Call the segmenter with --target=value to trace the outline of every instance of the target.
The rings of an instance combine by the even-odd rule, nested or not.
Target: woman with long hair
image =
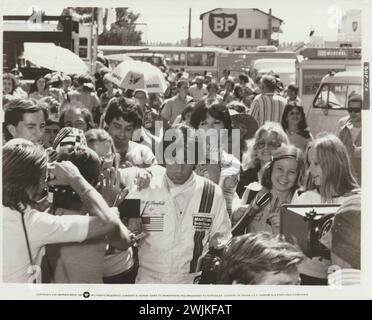
[[[240,198],[242,197],[246,189],[251,190],[251,194],[248,194],[246,199],[249,204],[256,194],[256,184],[261,180],[263,167],[270,161],[271,161],[273,152],[284,144],[290,144],[287,136],[280,125],[280,124],[273,122],[267,122],[257,130],[253,139],[245,142],[247,144],[246,148],[247,152],[242,155],[242,171],[240,175],[240,180],[237,187],[237,192]]]
[[[293,203],[297,204],[304,203],[334,203],[341,204],[350,194],[359,193],[359,186],[352,172],[351,162],[348,154],[346,148],[339,138],[332,134],[327,133],[315,139],[308,147],[306,153],[306,164],[308,169],[305,190],[299,190],[294,196]]]
[[[309,142],[313,140],[311,133],[307,125],[304,111],[302,106],[295,104],[297,103],[291,102],[293,103],[288,103],[285,107],[281,121],[281,125],[288,136],[290,143],[301,149],[304,153]]]
[[[29,98],[33,99],[37,101],[49,95],[48,88],[47,80],[42,76],[37,76],[35,79],[33,84],[31,84],[29,92]]]
[[[271,161],[266,164],[263,170],[261,181],[261,188],[259,194],[271,193],[271,200],[266,205],[262,207],[248,226],[247,231],[256,233],[262,231],[270,232],[275,235],[279,234],[280,226],[280,218],[279,209],[281,205],[290,203],[295,192],[300,186],[302,181],[304,170],[304,160],[302,152],[296,147],[292,145],[284,145],[273,152]],[[247,205],[244,205],[233,213],[233,223],[240,219],[242,214]],[[246,194],[250,191],[246,190],[242,202],[246,204]]]
[[[359,186],[352,173],[350,158],[344,145],[339,138],[332,134],[326,133],[316,138],[313,142],[309,144],[306,154],[307,174],[307,178],[305,190],[297,190],[291,202],[296,205],[307,204],[341,204],[353,195],[360,193]],[[302,280],[302,284],[307,285],[313,284],[318,285],[327,285],[327,271],[330,264],[330,260],[318,257],[314,257],[310,259],[308,258],[300,265],[300,269]]]
[[[228,153],[228,147],[231,136],[232,126],[231,119],[228,108],[223,103],[217,103],[213,104],[208,108],[202,100],[194,108],[191,114],[190,123],[193,128],[201,130],[209,135],[210,141],[205,141],[206,153],[206,163],[202,164],[200,163],[196,165],[195,172],[199,175],[206,177],[222,187],[224,194],[229,215],[231,215],[232,209],[232,202],[234,197],[237,184],[239,180],[240,162],[233,154]]]

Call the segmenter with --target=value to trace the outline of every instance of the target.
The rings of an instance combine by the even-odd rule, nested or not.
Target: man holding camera
[[[3,148],[3,241],[3,281],[14,283],[41,282],[40,268],[47,244],[65,243],[72,242],[76,243],[100,238],[109,235],[114,244],[124,250],[130,245],[129,232],[120,221],[119,217],[112,212],[102,197],[82,175],[75,165],[68,161],[57,162],[47,167],[47,154],[41,147],[23,139],[14,139],[6,144]],[[36,210],[33,207],[43,194],[48,175],[50,185],[69,186],[77,193],[84,208],[92,216],[73,214],[72,210],[67,214],[59,216]]]
[[[222,190],[218,186],[206,179],[193,173],[198,147],[193,130],[181,125],[173,129],[172,135],[176,138],[175,142],[163,140],[164,158],[166,162],[166,171],[164,175],[153,178],[149,187],[139,192],[135,191],[130,193],[126,199],[136,199],[140,203],[137,214],[127,206],[123,206],[122,214],[130,218],[140,217],[142,224],[138,232],[144,231],[147,235],[142,241],[138,249],[139,267],[136,283],[167,283],[192,284],[199,274],[197,268],[199,260],[205,255],[209,247],[210,241],[213,237],[216,244],[223,246],[231,236],[231,224],[227,212]],[[165,136],[169,136],[168,131]]]

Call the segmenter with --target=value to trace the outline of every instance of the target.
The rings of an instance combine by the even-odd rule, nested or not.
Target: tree
[[[116,22],[112,23],[110,31],[105,31],[98,36],[98,45],[137,45],[141,44],[141,39],[142,31],[136,31],[136,22],[140,15],[128,10],[128,8],[115,8],[116,14]]]

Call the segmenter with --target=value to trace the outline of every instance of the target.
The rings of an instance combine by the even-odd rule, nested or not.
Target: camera
[[[197,268],[196,272],[200,272],[201,270],[201,274],[194,279],[194,283],[199,284],[217,284],[217,277],[220,270],[221,260],[224,248],[218,249],[214,248],[210,248],[206,255],[200,258],[198,262]]]
[[[335,213],[339,207],[339,205],[331,204],[321,204],[317,205],[283,205],[281,208],[281,228],[280,233],[284,235],[287,239],[291,240],[300,247],[304,254],[310,258],[315,257],[322,257],[326,259],[330,259],[330,252],[320,241],[323,236],[329,232],[332,226]]]
[[[80,200],[80,198],[76,192],[69,186],[61,185],[58,185],[54,186],[49,186],[48,189],[48,202],[52,204],[53,204],[54,207],[58,208],[69,209],[72,207],[72,203]]]

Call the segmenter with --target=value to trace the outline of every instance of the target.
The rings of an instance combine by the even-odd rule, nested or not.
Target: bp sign
[[[209,26],[212,32],[218,37],[222,39],[226,38],[232,34],[235,30],[237,26],[237,14],[229,14],[221,13],[219,14],[210,14],[209,17]]]

